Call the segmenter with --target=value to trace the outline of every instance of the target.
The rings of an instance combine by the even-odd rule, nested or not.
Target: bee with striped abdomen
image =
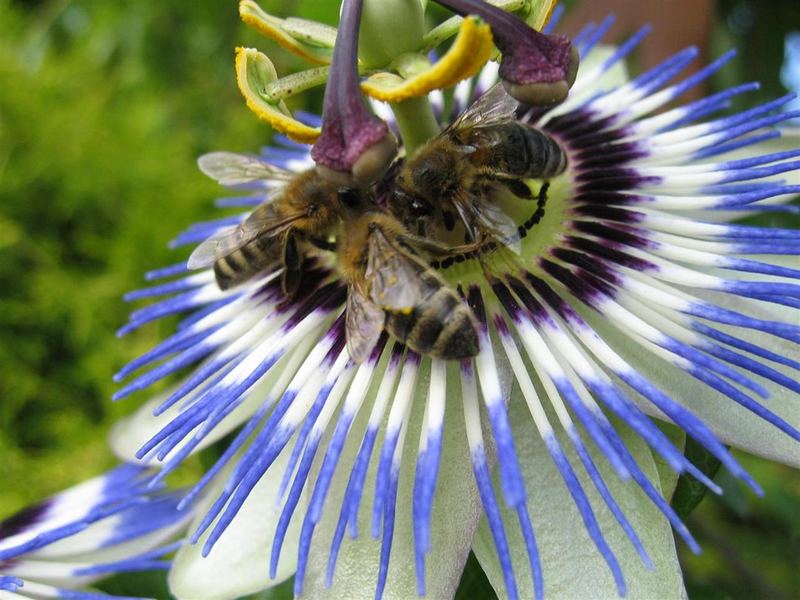
[[[474,250],[475,244],[450,248],[410,234],[398,220],[378,207],[366,192],[329,182],[312,170],[290,177],[274,199],[258,206],[241,224],[224,230],[208,239],[195,250],[187,263],[193,269],[213,266],[217,282],[222,290],[245,282],[268,268],[283,266],[283,290],[290,297],[299,285],[304,254],[302,244],[336,252],[338,267],[348,286],[346,313],[347,346],[353,361],[362,362],[373,349],[383,330],[418,353],[446,359],[460,359],[474,356],[478,351],[477,325],[470,308],[426,260],[427,256],[446,256]],[[258,159],[241,155],[214,155],[201,164],[222,183],[234,177],[237,184],[264,176],[263,168],[275,169]]]
[[[346,311],[347,347],[353,359],[359,363],[368,356],[384,328],[392,336],[419,354],[450,360],[470,358],[479,352],[477,323],[471,310],[463,300],[426,260],[425,255],[447,255],[470,251],[474,246],[448,248],[410,234],[396,218],[375,208],[366,210],[347,221],[347,235],[340,239],[338,253],[341,271],[348,282],[348,295]]]
[[[200,245],[189,258],[188,267],[194,269],[213,267],[218,286],[224,290],[240,285],[269,268],[283,267],[282,286],[284,292],[289,298],[296,292],[302,279],[303,245],[308,244],[328,251],[334,247],[330,241],[341,221],[338,200],[339,186],[320,177],[314,169],[295,174],[277,168],[255,157],[230,153],[215,153],[201,157],[200,164],[202,170],[221,183],[231,185],[267,180],[285,181],[285,186],[271,199],[261,204],[240,224],[220,231]]]
[[[515,239],[519,225],[492,202],[492,195],[500,187],[523,199],[535,200],[524,179],[549,179],[563,173],[567,165],[567,156],[557,142],[544,133],[516,119],[517,101],[507,94],[502,85],[497,84],[476,100],[447,128],[406,160],[397,173],[394,190],[389,199],[390,210],[411,229],[423,235],[425,222],[435,217],[448,230],[453,230],[456,214],[463,224],[468,239],[479,241],[493,237],[501,242]]]

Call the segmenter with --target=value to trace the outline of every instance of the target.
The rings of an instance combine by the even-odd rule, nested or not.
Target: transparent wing
[[[196,247],[190,256],[187,262],[188,269],[193,270],[211,267],[218,258],[218,247],[227,237],[235,235],[239,228],[239,225],[222,229]]]
[[[367,358],[378,341],[384,326],[385,316],[384,311],[362,294],[356,287],[351,285],[349,288],[346,306],[346,334],[348,351],[353,361],[360,364]]]
[[[455,130],[487,125],[515,118],[515,112],[519,103],[507,93],[502,84],[498,82],[472,103],[448,128]]]
[[[202,172],[222,185],[229,186],[241,185],[255,182],[276,181],[283,182],[291,180],[295,174],[270,164],[257,157],[248,155],[226,152],[214,152],[201,156],[198,160],[198,166]]]
[[[473,228],[473,235],[478,236],[482,233],[489,234],[494,237],[504,245],[519,255],[520,247],[519,227],[516,222],[498,206],[491,201],[476,195],[466,198],[457,200],[459,206],[457,206],[459,214],[463,215],[467,213],[471,216],[472,222],[478,226]]]
[[[429,291],[430,287],[420,275],[428,268],[417,259],[411,256],[390,242],[382,231],[377,228],[370,234],[366,278],[369,283],[369,294],[372,301],[385,310],[400,311],[410,310],[419,304]]]
[[[285,231],[296,221],[306,215],[300,214],[284,217],[280,217],[275,214],[271,205],[260,205],[242,224],[220,230],[197,247],[188,259],[187,266],[190,270],[206,268],[211,266],[218,260],[234,252],[261,236],[275,237]]]

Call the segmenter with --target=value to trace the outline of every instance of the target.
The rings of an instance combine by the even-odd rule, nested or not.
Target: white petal
[[[800,468],[800,444],[731,400],[675,367],[626,340],[620,332],[595,312],[582,311],[582,315],[611,346],[636,369],[666,393],[697,415],[726,443],[765,458]],[[761,304],[723,294],[711,293],[696,293],[701,297],[725,307],[756,317],[800,324],[800,311],[793,309],[767,309]],[[755,378],[771,392],[771,398],[762,401],[764,405],[796,428],[800,428],[800,395],[758,377]],[[740,337],[749,342],[795,360],[800,360],[800,346],[765,333],[744,329],[712,324],[716,328]],[[770,364],[774,369],[797,378],[798,373],[780,365]],[[641,403],[643,410],[659,418],[664,417],[648,403]]]
[[[533,423],[524,403],[514,400],[510,409],[510,418],[529,494],[530,513],[541,555],[545,589],[543,595],[551,600],[570,599],[617,598],[617,592],[611,573],[586,532],[578,512]],[[582,484],[590,499],[607,541],[619,559],[628,587],[627,598],[686,598],[671,530],[667,522],[632,481],[622,482],[615,476],[605,460],[598,458],[597,464],[610,490],[641,539],[655,565],[654,571],[648,571],[616,522],[598,496],[584,472],[579,473]],[[524,542],[517,526],[516,514],[503,507],[503,513],[521,598],[533,598],[532,582]],[[504,589],[502,573],[485,519],[478,530],[473,549],[495,590],[502,595]],[[658,488],[658,474],[650,451],[637,436],[619,428],[626,445],[644,472]],[[564,448],[574,466],[580,463],[565,443]]]
[[[292,575],[296,569],[297,540],[299,533],[299,519],[293,518],[287,531],[275,580],[269,579],[268,572],[269,557],[280,512],[275,506],[280,483],[290,455],[292,443],[276,459],[267,473],[253,489],[234,520],[218,540],[209,555],[203,559],[201,552],[205,540],[213,527],[209,528],[196,544],[188,544],[181,548],[176,556],[168,578],[170,590],[180,600],[226,600],[254,593],[279,583]],[[198,509],[198,517],[189,529],[192,533],[225,484],[230,469],[225,469]],[[302,495],[295,515],[304,515],[307,499]]]
[[[482,510],[473,477],[461,406],[458,401],[447,401],[442,456],[431,523],[431,550],[426,559],[427,598],[451,598],[456,590]],[[332,587],[325,588],[325,577],[330,547],[350,469],[360,441],[360,435],[351,434],[326,502],[324,515],[316,530],[310,553],[308,571],[303,588],[303,598],[324,599],[373,599],[377,581],[380,547],[380,541],[370,538],[371,500],[373,496],[377,462],[375,455],[368,471],[359,518],[360,538],[353,540],[347,537],[342,544]],[[423,365],[418,383],[406,441],[399,487],[394,538],[384,599],[406,600],[417,597],[411,517],[413,484],[419,433],[422,425],[425,393],[428,389],[429,367]],[[456,400],[460,389],[455,368],[449,368],[447,388],[457,394],[448,400]],[[363,431],[366,419],[362,415],[354,426],[354,431]]]

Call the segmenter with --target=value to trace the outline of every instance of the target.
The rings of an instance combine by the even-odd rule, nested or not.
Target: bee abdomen
[[[519,130],[524,131],[524,135],[528,159],[526,171],[523,176],[531,178],[546,179],[559,175],[566,169],[567,163],[566,154],[558,143],[548,135],[536,129],[521,125]]]
[[[221,290],[226,290],[243,283],[264,270],[277,261],[273,244],[263,245],[258,238],[248,244],[221,258],[214,263],[214,271],[217,284]]]
[[[562,173],[566,167],[566,155],[558,143],[544,132],[529,126],[515,122],[510,122],[502,124],[475,129],[467,141],[478,149],[474,159],[480,167],[507,177],[548,179]]]
[[[478,353],[479,345],[476,323],[471,311],[451,289],[443,285],[436,290],[428,299],[409,313],[391,312],[387,313],[386,326],[387,331],[418,353],[448,360],[454,360],[472,357]]]

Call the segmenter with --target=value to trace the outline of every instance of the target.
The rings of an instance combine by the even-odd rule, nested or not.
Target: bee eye
[[[401,189],[396,189],[393,193],[392,198],[396,204],[404,210],[407,210],[413,216],[418,217],[433,215],[433,207],[427,200],[407,192]]]
[[[430,216],[433,212],[433,208],[430,203],[425,200],[421,198],[413,197],[411,203],[411,210],[415,216]]]
[[[421,182],[428,184],[433,182],[436,177],[436,174],[434,170],[428,167],[421,167],[418,172],[418,177]]]
[[[347,187],[338,189],[338,196],[341,203],[346,207],[355,209],[362,205],[361,198],[357,190],[353,188],[345,188]]]

